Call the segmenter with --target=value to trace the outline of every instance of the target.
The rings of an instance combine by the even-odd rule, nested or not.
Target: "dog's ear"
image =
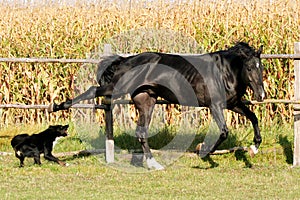
[[[52,125],[49,125],[49,129],[53,129],[57,126]]]

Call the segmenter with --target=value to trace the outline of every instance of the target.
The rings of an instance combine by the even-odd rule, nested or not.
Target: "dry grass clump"
[[[132,0],[131,4],[118,1],[102,1],[98,4],[88,4],[78,3],[71,6],[54,4],[48,5],[37,5],[33,7],[0,5],[0,57],[40,57],[63,58],[83,58],[102,52],[103,44],[109,41],[113,46],[116,53],[135,53],[149,50],[154,51],[191,53],[208,52],[223,49],[237,41],[244,40],[255,46],[263,44],[265,48],[264,53],[293,53],[293,42],[299,41],[300,19],[299,15],[300,5],[300,0],[282,0],[266,1],[261,0],[247,1],[210,1],[202,0],[176,1],[172,3],[163,0],[153,2]],[[57,64],[37,64],[1,63],[0,78],[0,103],[48,104],[54,101],[61,101],[73,95],[74,84],[80,64],[72,64],[65,65]],[[264,60],[265,68],[265,84],[269,98],[284,98],[289,99],[293,97],[293,61],[277,59],[275,60]],[[0,109],[0,120],[5,123],[50,121],[70,117],[68,112],[49,116],[44,111],[34,110],[12,110]],[[284,121],[291,122],[291,106],[279,105],[267,105],[255,108],[257,112],[262,112],[260,118],[268,118],[264,121],[271,121],[277,116],[281,116]],[[234,124],[239,123],[242,119],[229,115],[228,120]]]

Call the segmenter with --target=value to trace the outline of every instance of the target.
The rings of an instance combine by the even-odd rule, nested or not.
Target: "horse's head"
[[[249,54],[248,54],[244,57],[242,74],[242,78],[245,84],[251,88],[253,90],[255,98],[258,101],[262,101],[264,100],[266,96],[263,84],[263,66],[261,62],[260,56],[262,52],[262,45],[259,50],[257,52],[253,51],[253,53]]]

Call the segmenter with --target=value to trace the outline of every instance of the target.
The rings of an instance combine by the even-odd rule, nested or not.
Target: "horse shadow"
[[[280,145],[281,145],[283,149],[283,153],[286,159],[286,163],[289,164],[293,164],[293,154],[292,143],[288,140],[287,136],[283,136],[282,134],[280,135],[279,136],[279,141],[278,141]]]
[[[247,152],[240,150],[238,150],[234,152],[234,155],[237,161],[243,161],[245,165],[244,167],[247,168],[252,168],[253,165],[252,164],[248,159]],[[209,166],[207,167],[199,166],[194,166],[191,168],[202,169],[210,169],[215,168],[219,166],[219,162],[218,164],[212,157],[213,157],[212,155],[208,155],[203,158],[201,158],[202,160],[203,161],[209,164]]]
[[[237,135],[230,134],[229,132],[228,137],[218,148],[218,150],[227,149],[229,149],[235,147],[240,146],[240,142],[236,136]],[[237,150],[233,152],[236,161],[241,161],[244,163],[244,167],[247,168],[252,168],[253,165],[249,159],[249,156],[247,151],[241,150]],[[204,162],[209,164],[208,168],[206,165],[205,167],[201,166],[195,166],[192,168],[205,169],[210,169],[218,167],[220,165],[212,158],[220,155],[208,155],[202,158],[201,158]],[[198,141],[204,141],[205,134],[198,134],[195,138],[195,139],[192,145],[191,146],[192,149],[195,149],[196,145],[200,142]]]
[[[149,145],[151,149],[155,149],[160,150],[171,142],[176,137],[179,137],[179,140],[177,138],[177,142],[183,141],[177,145],[177,147],[186,145],[184,143],[192,138],[191,143],[183,148],[177,149],[173,149],[175,150],[185,152],[195,153],[195,150],[198,143],[204,141],[206,134],[205,132],[200,132],[196,134],[182,134],[178,136],[171,131],[167,126],[157,130],[157,134],[151,135],[148,139]],[[117,151],[124,150],[128,151],[131,155],[131,159],[130,161],[131,165],[138,167],[143,167],[143,157],[144,159],[143,151],[140,144],[134,134],[134,129],[129,131],[122,131],[114,136],[115,150]],[[91,139],[87,142],[95,149],[105,149],[105,142],[106,138],[104,128],[99,131],[98,137]],[[234,147],[239,145],[240,143],[235,135],[229,134],[227,139],[220,145],[219,149],[226,149]],[[253,164],[249,161],[247,152],[238,150],[234,152],[234,156],[237,161],[243,161],[246,168],[251,168]],[[214,168],[220,165],[215,161],[214,156],[218,155],[209,155],[200,159],[204,160],[202,161],[209,163],[209,167],[198,166],[194,166],[193,168],[206,169]]]

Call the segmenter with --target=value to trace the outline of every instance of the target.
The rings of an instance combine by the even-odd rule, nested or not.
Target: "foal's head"
[[[258,101],[263,101],[266,97],[264,88],[263,83],[263,66],[261,62],[260,56],[262,52],[263,47],[261,46],[258,51],[256,51],[247,44],[245,43],[240,43],[236,46],[242,59],[243,65],[243,67],[241,77],[244,83],[252,89],[254,93],[255,99]]]

